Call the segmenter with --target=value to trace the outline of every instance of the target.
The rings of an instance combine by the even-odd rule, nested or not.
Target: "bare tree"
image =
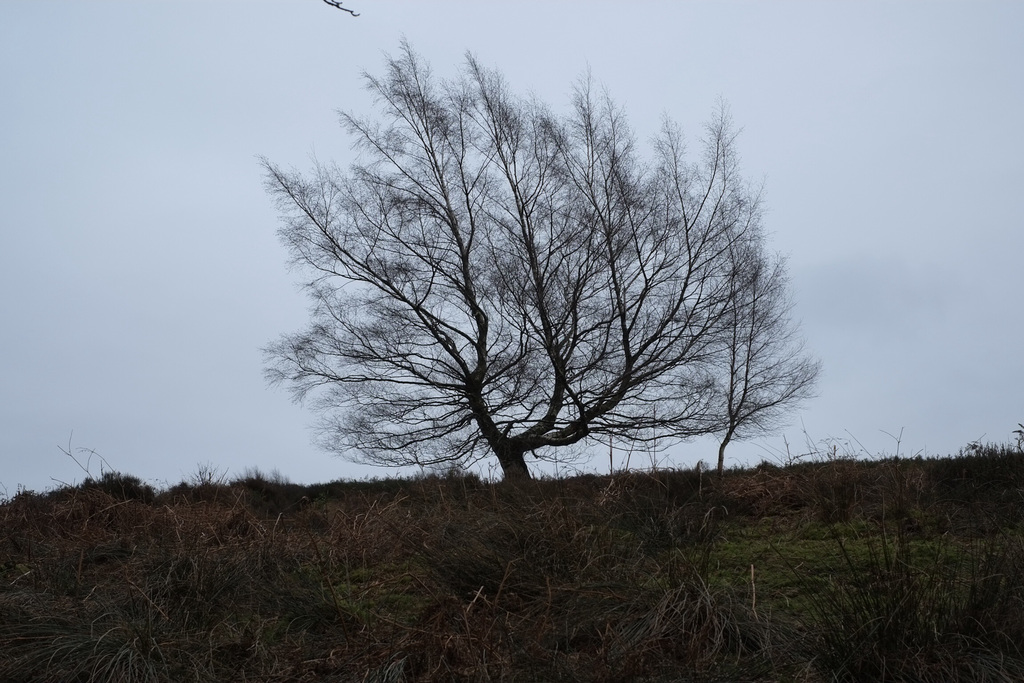
[[[717,473],[723,475],[725,450],[731,440],[762,434],[777,426],[786,412],[812,395],[820,369],[820,362],[807,355],[790,315],[792,305],[788,290],[784,258],[765,256],[758,238],[752,243],[748,239],[736,240],[731,249],[734,273],[731,279],[733,303],[726,317],[728,335],[721,365],[723,372],[720,400],[724,420],[718,454]]]
[[[571,113],[560,117],[535,100],[515,96],[498,73],[484,68],[470,55],[458,80],[440,82],[406,44],[397,58],[387,58],[384,76],[364,75],[380,109],[378,120],[341,115],[361,154],[348,172],[318,162],[311,176],[284,170],[266,161],[267,185],[283,214],[282,236],[295,264],[311,275],[312,323],[305,331],[285,336],[268,348],[268,378],[288,384],[297,398],[310,397],[320,417],[320,443],[347,456],[384,465],[459,463],[495,456],[507,478],[530,476],[524,456],[550,457],[554,449],[624,439],[685,438],[720,430],[721,361],[730,336],[737,290],[734,245],[760,250],[760,201],[739,174],[728,117],[721,113],[708,126],[699,158],[688,160],[678,128],[666,122],[648,161],[642,158],[621,109],[583,80],[574,91]]]

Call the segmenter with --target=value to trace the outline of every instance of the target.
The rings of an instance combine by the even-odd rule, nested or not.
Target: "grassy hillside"
[[[0,504],[0,680],[9,681],[719,681],[1024,681],[1024,455],[1016,448],[991,446],[946,459],[863,461],[841,459],[731,471],[721,480],[700,471],[676,470],[491,485],[466,475],[298,486],[256,474],[225,484],[209,478],[158,492],[127,475],[115,474],[43,494],[24,492]]]

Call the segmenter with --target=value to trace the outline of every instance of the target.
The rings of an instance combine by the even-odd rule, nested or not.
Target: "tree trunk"
[[[724,460],[725,450],[732,437],[732,432],[728,431],[725,435],[719,447],[717,469],[717,475],[720,479],[724,473]]]
[[[514,480],[518,481],[531,479],[530,473],[525,461],[525,451],[505,444],[498,446],[492,446],[498,459],[503,471],[503,480],[510,481]]]

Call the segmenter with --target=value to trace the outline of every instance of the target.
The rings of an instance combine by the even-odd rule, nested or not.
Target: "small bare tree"
[[[720,401],[724,423],[719,432],[721,437],[716,473],[723,475],[725,450],[731,440],[762,434],[777,426],[787,412],[812,395],[820,369],[820,362],[807,355],[790,315],[792,305],[788,290],[784,258],[764,255],[759,239],[747,235],[745,239],[736,241],[731,249],[734,273],[731,281],[733,302],[726,317],[728,336],[723,353]]]
[[[347,456],[385,465],[462,463],[493,455],[508,478],[530,476],[524,456],[550,457],[554,449],[605,441],[685,438],[721,430],[720,392],[723,351],[731,342],[741,272],[733,256],[737,243],[756,254],[761,248],[759,197],[739,175],[728,118],[723,112],[707,126],[701,156],[689,161],[678,129],[666,122],[649,161],[642,158],[621,110],[584,80],[575,90],[569,115],[557,116],[539,102],[512,95],[501,76],[469,57],[459,79],[440,82],[406,44],[399,57],[387,59],[385,75],[364,77],[379,106],[378,120],[341,114],[361,156],[348,172],[318,163],[311,177],[266,163],[267,185],[284,216],[280,233],[296,264],[311,275],[312,325],[269,346],[268,378],[289,384],[296,398],[311,397],[320,416],[320,443]]]

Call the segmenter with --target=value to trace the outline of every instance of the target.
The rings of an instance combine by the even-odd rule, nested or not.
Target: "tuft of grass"
[[[143,482],[135,476],[114,471],[106,471],[97,479],[90,477],[77,487],[81,490],[99,490],[118,500],[135,500],[145,503],[151,503],[155,497],[155,489],[150,485]]]
[[[817,588],[809,591],[811,623],[819,635],[808,643],[813,646],[812,662],[826,679],[837,681],[1012,681],[1024,679],[1024,563],[1020,537],[1002,537],[960,545],[941,538],[936,541],[913,541],[903,532],[865,539],[857,553],[849,542],[837,536],[835,540],[841,565],[825,577],[803,576],[803,582]]]

